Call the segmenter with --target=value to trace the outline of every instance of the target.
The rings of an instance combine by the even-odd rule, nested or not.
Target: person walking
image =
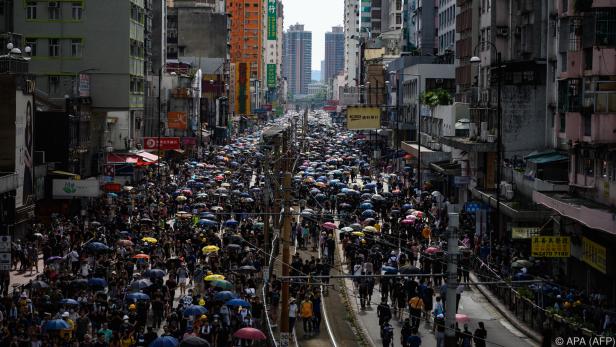
[[[388,347],[392,346],[393,347],[392,340],[393,342],[393,333],[394,329],[392,325],[388,322],[386,322],[381,328],[381,338],[383,346],[384,347]]]
[[[307,297],[301,302],[300,309],[300,315],[302,319],[303,323],[304,336],[307,337],[312,333],[312,326],[313,308],[313,304],[309,297]]]
[[[475,331],[473,337],[473,341],[475,345],[475,347],[486,347],[487,330],[486,330],[483,322],[478,322],[478,327]]]
[[[434,327],[436,340],[436,347],[444,347],[445,345],[445,318],[443,313],[436,315]]]
[[[392,316],[391,309],[386,300],[383,300],[377,307],[377,316],[379,319],[379,326],[383,326],[384,324],[389,322]]]
[[[419,327],[421,318],[421,314],[424,308],[424,303],[419,295],[415,295],[414,297],[409,300],[409,307],[411,322],[412,327],[414,332],[417,332]]]
[[[294,331],[295,327],[295,323],[297,316],[298,311],[298,307],[294,298],[290,298],[289,311],[289,315],[288,313],[289,319],[289,329],[291,333]]]

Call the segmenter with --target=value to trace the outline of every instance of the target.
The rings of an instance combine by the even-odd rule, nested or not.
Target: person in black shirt
[[[475,344],[476,347],[485,347],[486,345],[487,331],[484,326],[484,322],[480,322],[478,323],[479,327],[474,332],[473,340]]]

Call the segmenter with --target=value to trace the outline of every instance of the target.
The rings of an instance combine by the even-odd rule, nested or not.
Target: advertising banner
[[[272,88],[276,87],[276,75],[277,73],[276,64],[267,64],[267,86],[268,88]]]
[[[589,265],[599,271],[605,274],[607,273],[607,269],[606,265],[607,261],[607,255],[606,248],[590,240],[585,237],[582,237],[582,260]]]
[[[98,197],[100,193],[99,183],[98,180],[79,180],[57,179],[53,179],[52,194],[55,199],[63,199],[79,197]]]
[[[511,230],[512,235],[512,239],[529,239],[531,238],[539,235],[540,229],[539,227],[512,227]]]
[[[359,130],[380,129],[381,125],[381,112],[380,108],[376,107],[348,107],[347,112],[347,126],[349,130]]]
[[[570,237],[560,236],[536,236],[532,237],[531,252],[531,256],[536,257],[570,257]]]
[[[187,116],[185,112],[168,112],[167,117],[168,128],[173,129],[177,129],[186,130],[187,128]]]
[[[268,0],[267,5],[268,6],[267,11],[268,15],[267,34],[267,40],[277,40],[277,0]]]
[[[180,143],[180,137],[160,137],[160,150],[175,150],[181,148]],[[158,137],[144,137],[144,149],[149,150],[158,150],[159,148],[158,141]]]

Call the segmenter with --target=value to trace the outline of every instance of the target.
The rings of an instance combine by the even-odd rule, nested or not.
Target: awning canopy
[[[133,154],[127,153],[107,153],[106,162],[109,164],[134,164],[138,163],[139,159],[139,157]]]
[[[140,151],[136,153],[135,154],[139,157],[143,160],[143,161],[152,163],[157,162],[159,157],[156,155],[155,154],[144,151]]]
[[[559,152],[551,151],[550,152],[536,153],[532,153],[525,157],[526,160],[535,164],[544,164],[561,161],[569,159],[567,158],[569,157]]]
[[[419,144],[402,141],[401,144],[402,149],[416,158],[421,151],[421,160],[422,164],[428,165],[433,162],[439,162],[446,161],[450,160],[451,154],[450,152],[446,152],[438,151],[433,150],[422,145],[419,151]]]

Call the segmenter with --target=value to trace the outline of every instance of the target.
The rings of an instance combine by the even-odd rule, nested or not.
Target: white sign
[[[98,197],[100,194],[100,189],[98,180],[79,180],[57,179],[53,179],[53,188],[52,192],[54,198],[63,199],[67,198],[82,197]]]
[[[290,334],[287,332],[280,332],[280,347],[289,347]],[[288,327],[291,329],[293,329],[293,327]]]
[[[0,271],[10,271],[11,267],[11,253],[0,253]]]
[[[11,236],[6,235],[2,235],[1,237],[0,235],[0,252],[10,252],[11,250]]]

